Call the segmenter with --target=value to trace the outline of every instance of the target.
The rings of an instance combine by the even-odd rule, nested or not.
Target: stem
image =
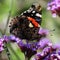
[[[7,21],[4,31],[3,35],[5,35],[7,30],[8,25],[10,18],[12,9],[13,1],[14,0],[11,0],[11,4],[8,17],[7,20]],[[6,52],[9,60],[10,60],[10,55],[9,51],[7,47],[7,43],[5,42],[4,41],[5,46],[4,44]],[[0,56],[0,58],[1,58],[1,57]]]
[[[0,51],[0,60],[2,60],[2,54],[1,56],[2,53]]]
[[[29,60],[31,59],[26,56],[25,57],[25,60]]]
[[[4,36],[6,33],[8,25],[11,15],[12,8],[13,2],[13,0],[11,0],[11,4],[8,17],[7,20],[7,21],[4,31]]]
[[[26,52],[24,55],[25,55],[25,60],[30,60],[30,58],[26,56]]]
[[[25,60],[29,60],[28,59],[25,55]]]
[[[4,47],[8,57],[8,60],[10,60],[10,55],[9,51],[7,47],[8,47],[6,42],[4,46]]]

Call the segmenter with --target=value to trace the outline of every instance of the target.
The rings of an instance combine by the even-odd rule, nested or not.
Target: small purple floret
[[[3,43],[4,39],[0,38],[0,52],[1,52],[5,49],[3,48],[4,44]]]
[[[50,10],[52,12],[52,16],[55,17],[56,17],[56,15],[60,16],[60,0],[53,0],[49,3],[48,4],[47,10]]]
[[[54,45],[50,45],[52,46],[48,46],[43,49],[41,53],[38,54],[38,52],[35,56],[35,59],[33,60],[60,60],[60,50],[57,46],[57,48],[54,47]]]

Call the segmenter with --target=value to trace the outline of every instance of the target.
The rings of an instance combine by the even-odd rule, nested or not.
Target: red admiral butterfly
[[[41,35],[38,34],[39,29],[41,24],[42,18],[42,13],[41,6],[39,4],[38,6],[33,4],[29,9],[23,12],[20,16],[16,16],[16,17],[12,19],[10,27],[10,33],[13,34],[18,37],[22,39],[31,40],[39,40],[41,36]]]

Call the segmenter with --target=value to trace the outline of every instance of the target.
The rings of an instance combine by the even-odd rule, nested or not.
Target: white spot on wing
[[[20,14],[23,15],[23,14],[24,13]]]
[[[35,13],[35,11],[32,11],[32,13]]]
[[[42,17],[43,16],[38,13],[36,13],[37,18],[38,17]]]
[[[32,22],[31,24],[30,22],[29,27],[33,27]]]
[[[27,10],[28,13],[32,12],[30,11],[32,10]]]
[[[32,12],[33,8],[30,7],[29,11],[30,9]]]
[[[23,12],[26,13],[26,11]]]

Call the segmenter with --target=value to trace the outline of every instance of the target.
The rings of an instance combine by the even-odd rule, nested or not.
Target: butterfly
[[[33,5],[35,4],[31,5],[31,7],[27,10],[20,14],[22,15],[18,16],[17,16],[12,19],[10,23],[10,33],[22,39],[30,40],[34,40],[38,39],[36,40],[40,39],[41,35],[38,34],[39,29],[41,24],[42,18],[42,10],[40,5]]]

